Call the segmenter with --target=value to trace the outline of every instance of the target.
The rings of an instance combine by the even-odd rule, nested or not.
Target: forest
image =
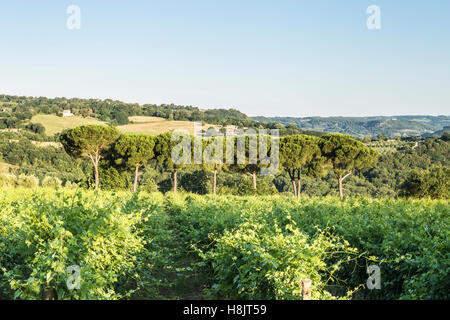
[[[443,181],[449,181],[448,176],[450,153],[450,143],[448,133],[440,137],[432,137],[416,141],[376,141],[366,143],[380,154],[374,167],[357,170],[345,180],[345,194],[349,196],[390,197],[421,195],[430,195],[434,192],[421,191],[413,185],[424,186],[428,184],[420,181],[429,179],[433,172]],[[93,164],[88,158],[82,158],[74,161],[61,145],[49,145],[45,136],[25,131],[17,132],[0,132],[0,161],[10,165],[8,171],[0,175],[3,184],[12,184],[20,176],[33,176],[42,184],[43,179],[57,180],[59,185],[79,185],[85,187],[94,186]],[[274,194],[295,193],[292,177],[292,169],[280,170],[277,174],[265,176],[257,175],[257,187],[255,191],[251,175],[240,173],[238,168],[223,166],[218,168],[216,187],[218,194],[250,195],[255,194],[265,195]],[[132,190],[135,178],[135,168],[130,167],[119,153],[108,148],[98,165],[101,188],[107,190]],[[139,169],[138,186],[141,190],[166,192],[173,189],[173,172],[164,165],[164,161],[159,161],[154,157],[142,163]],[[214,171],[203,166],[186,166],[178,171],[178,186],[181,191],[203,194],[212,193]],[[325,196],[338,194],[338,181],[332,169],[318,175],[302,174],[302,196]],[[436,194],[432,197],[448,197],[448,183],[440,187],[442,195]],[[300,135],[299,137],[317,138],[313,136]],[[285,136],[285,142],[291,136]],[[308,168],[302,168],[303,174]]]

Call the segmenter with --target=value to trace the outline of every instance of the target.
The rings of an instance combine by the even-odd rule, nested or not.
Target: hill
[[[367,135],[375,136],[382,134],[389,137],[402,136],[420,136],[428,134],[441,130],[446,126],[450,126],[450,116],[445,116],[379,116],[375,117],[306,117],[302,118],[290,117],[252,117],[252,119],[264,123],[273,122],[277,122],[284,125],[293,124],[301,129],[322,131],[332,133],[339,133],[348,134],[359,137],[369,136]]]
[[[196,107],[167,104],[158,105],[150,104],[141,105],[111,100],[68,98],[25,97],[19,96],[0,95],[0,130],[18,128],[24,123],[31,119],[33,123],[42,123],[47,129],[47,134],[52,135],[66,128],[83,124],[100,123],[107,123],[121,128],[125,132],[161,133],[161,130],[169,130],[179,128],[192,128],[192,121],[201,121],[212,125],[225,126],[232,125],[241,128],[251,128],[280,129],[280,135],[301,133],[320,136],[323,132],[348,134],[358,137],[384,135],[388,137],[403,136],[425,136],[442,131],[444,127],[450,126],[450,116],[387,116],[365,117],[307,117],[303,118],[291,117],[249,117],[245,114],[235,109],[211,109],[203,110]],[[62,115],[63,110],[69,110],[77,117],[59,118],[51,115]],[[162,119],[168,121],[162,125]],[[135,125],[143,123],[147,125]]]

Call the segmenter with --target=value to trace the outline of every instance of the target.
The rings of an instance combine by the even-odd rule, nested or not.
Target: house
[[[72,110],[63,110],[63,117],[70,117],[75,115],[70,111]]]

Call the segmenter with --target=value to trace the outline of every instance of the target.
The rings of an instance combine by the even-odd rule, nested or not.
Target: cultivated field
[[[55,287],[58,299],[301,299],[300,279],[312,279],[312,299],[358,298],[385,299],[448,299],[450,282],[449,255],[449,202],[436,200],[350,199],[342,201],[334,197],[302,199],[286,196],[214,196],[184,195],[94,191],[71,189],[24,189],[4,188],[0,194],[0,299],[40,299],[44,288]],[[381,290],[365,290],[368,265],[378,265],[381,271]],[[67,285],[67,266],[79,265],[81,278],[79,290],[68,290]],[[346,294],[359,287],[359,292],[352,296]]]
[[[135,123],[131,124],[119,126],[117,127],[121,132],[131,134],[143,134],[156,135],[173,130],[187,130],[190,134],[194,134],[194,122],[188,121],[171,121],[160,118],[154,117],[131,117],[130,120]],[[204,124],[202,128],[204,131],[211,127],[218,129],[220,128],[220,126],[207,124]]]
[[[156,135],[173,130],[187,130],[190,134],[194,134],[194,122],[186,121],[169,121],[162,118],[155,117],[135,116],[128,119],[133,123],[116,127],[122,132],[129,134],[143,134]],[[46,134],[51,136],[64,130],[73,128],[84,125],[106,125],[105,123],[93,118],[84,118],[80,116],[64,117],[59,117],[55,115],[36,115],[31,119],[31,123],[41,123],[46,129]],[[211,127],[218,129],[221,127],[216,125],[204,124],[202,128],[206,130]]]
[[[80,116],[66,117],[59,117],[55,115],[37,115],[33,116],[30,122],[33,123],[41,123],[46,129],[45,133],[50,136],[55,135],[53,134],[59,133],[66,129],[71,129],[83,125],[105,125],[105,123],[93,118],[84,118]]]

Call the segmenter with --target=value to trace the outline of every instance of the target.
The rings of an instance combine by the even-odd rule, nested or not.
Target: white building
[[[63,117],[70,117],[75,115],[70,111],[72,110],[63,110]]]

